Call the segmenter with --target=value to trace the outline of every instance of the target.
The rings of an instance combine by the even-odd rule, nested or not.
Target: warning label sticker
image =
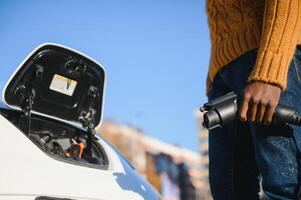
[[[70,96],[72,96],[76,87],[77,83],[77,81],[73,80],[57,74],[56,73],[53,77],[52,81],[50,85],[50,89],[57,92]]]

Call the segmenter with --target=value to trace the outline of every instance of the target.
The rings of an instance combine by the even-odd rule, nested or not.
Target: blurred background
[[[2,0],[0,8],[0,53],[1,57],[0,86],[2,91],[3,86],[15,69],[28,53],[41,43],[50,42],[62,44],[80,51],[100,62],[106,68],[106,89],[103,124],[98,130],[101,135],[111,141],[128,159],[145,178],[167,199],[210,199],[208,181],[208,155],[207,132],[201,128],[201,122],[198,109],[206,100],[205,86],[210,50],[209,34],[204,0],[154,0],[150,1],[132,0],[62,1],[58,0],[46,1],[31,0],[25,1],[16,1]]]

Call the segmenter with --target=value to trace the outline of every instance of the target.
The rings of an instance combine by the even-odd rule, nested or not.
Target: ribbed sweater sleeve
[[[264,19],[262,29],[262,33],[258,51],[257,59],[255,67],[249,78],[249,81],[261,81],[279,86],[283,91],[286,87],[288,67],[292,59],[295,49],[298,36],[300,33],[300,26],[301,0],[266,0],[264,15]]]

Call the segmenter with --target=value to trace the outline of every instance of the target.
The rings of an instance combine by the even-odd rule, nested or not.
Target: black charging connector
[[[204,104],[204,106],[200,108],[200,111],[203,112],[203,126],[208,129],[213,129],[224,125],[233,120],[237,117],[237,102],[238,96],[233,92],[232,92],[225,95],[212,100]],[[286,106],[278,105],[274,113],[273,117],[272,124],[277,125],[282,125],[289,124],[301,126],[301,116],[293,108]]]

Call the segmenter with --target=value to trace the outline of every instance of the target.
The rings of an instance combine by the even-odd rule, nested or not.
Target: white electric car
[[[153,200],[160,199],[158,193],[141,177],[135,171],[122,155],[107,142],[95,134],[95,129],[101,122],[105,74],[103,67],[95,61],[79,52],[60,45],[47,43],[36,48],[20,65],[7,83],[3,91],[3,105],[0,109],[0,200],[139,200],[144,199]]]

